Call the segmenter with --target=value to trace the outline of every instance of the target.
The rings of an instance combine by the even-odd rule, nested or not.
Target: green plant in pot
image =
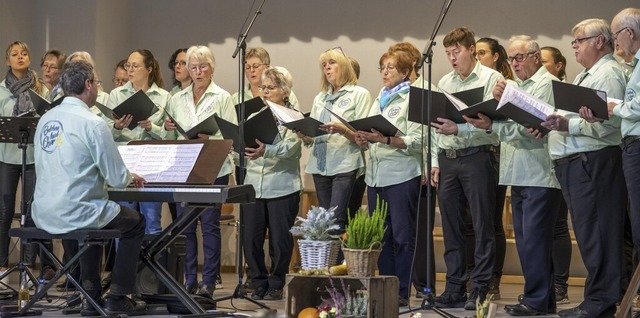
[[[334,212],[336,207],[331,208],[327,210],[321,207],[312,206],[308,212],[306,218],[300,217],[296,217],[296,223],[289,231],[294,235],[301,235],[303,239],[298,240],[302,270],[316,270],[323,269],[336,264],[338,253],[340,246],[340,242],[334,233],[341,228],[335,222]]]
[[[359,209],[356,213],[353,218],[349,217],[349,220],[343,240],[342,248],[347,264],[347,270],[350,276],[372,276],[376,270],[377,260],[381,252],[383,236],[386,230],[385,222],[386,221],[388,204],[378,197],[376,198],[376,206],[372,214],[365,209]]]

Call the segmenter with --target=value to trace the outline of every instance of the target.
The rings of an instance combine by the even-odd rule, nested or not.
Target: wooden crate
[[[341,291],[342,285],[340,279],[344,280],[345,285],[347,285],[351,291],[360,290],[364,290],[368,295],[369,300],[367,318],[374,318],[397,317],[399,308],[398,302],[399,284],[398,278],[394,276],[352,277],[348,276],[336,276],[332,277],[334,286]],[[291,317],[296,318],[299,312],[303,309],[309,307],[317,307],[321,304],[323,299],[330,299],[329,295],[326,291],[326,287],[331,287],[328,276],[306,276],[295,274],[288,274],[286,277],[285,294],[285,308],[287,317]]]

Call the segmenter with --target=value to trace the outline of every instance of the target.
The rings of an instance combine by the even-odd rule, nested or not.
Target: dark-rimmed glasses
[[[574,46],[582,44],[585,41],[594,38],[598,37],[600,35],[595,35],[593,36],[584,37],[580,38],[577,38],[572,41],[571,42],[571,46]]]
[[[513,63],[514,61],[520,63],[518,62],[523,62],[529,56],[536,53],[535,51],[533,52],[528,52],[523,54],[521,53],[511,57],[507,57],[507,59],[509,63]]]

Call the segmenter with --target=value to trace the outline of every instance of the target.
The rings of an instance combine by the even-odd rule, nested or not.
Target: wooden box
[[[331,278],[335,287],[342,292],[342,287],[341,278],[351,291],[362,290],[368,294],[369,301],[367,313],[367,318],[376,318],[397,317],[399,310],[398,300],[399,286],[398,277],[392,276],[356,277],[344,276],[335,276]],[[303,309],[309,307],[318,307],[323,301],[323,299],[330,299],[330,296],[326,289],[331,286],[328,276],[306,276],[295,274],[288,274],[286,277],[285,294],[285,308],[287,317],[297,318],[298,313]]]

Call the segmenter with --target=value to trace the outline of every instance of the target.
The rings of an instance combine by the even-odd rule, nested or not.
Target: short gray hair
[[[60,76],[60,81],[61,87],[65,95],[81,95],[85,90],[85,81],[94,79],[94,67],[88,62],[80,60],[82,61],[73,61],[65,63]]]
[[[201,46],[191,46],[187,51],[185,58],[187,62],[187,68],[191,67],[190,62],[192,57],[201,62],[207,62],[211,66],[212,70],[215,70],[215,59],[213,54],[209,48],[205,46],[199,45]]]
[[[640,35],[640,9],[636,8],[626,8],[621,11],[614,17],[613,21],[618,22],[620,29],[627,27],[633,30],[635,35]]]
[[[580,22],[573,27],[572,32],[572,36],[579,32],[581,32],[587,37],[593,36],[594,37],[602,35],[604,38],[604,44],[613,51],[614,45],[613,37],[610,26],[605,20],[601,19],[587,19]]]
[[[540,47],[538,43],[531,37],[527,35],[518,35],[510,38],[510,43],[519,42],[521,42],[525,44],[528,52],[540,52]]]
[[[66,62],[70,62],[71,61],[75,58],[77,57],[89,63],[93,67],[95,68],[95,63],[92,57],[89,52],[83,51],[76,51],[71,54],[67,57]]]

